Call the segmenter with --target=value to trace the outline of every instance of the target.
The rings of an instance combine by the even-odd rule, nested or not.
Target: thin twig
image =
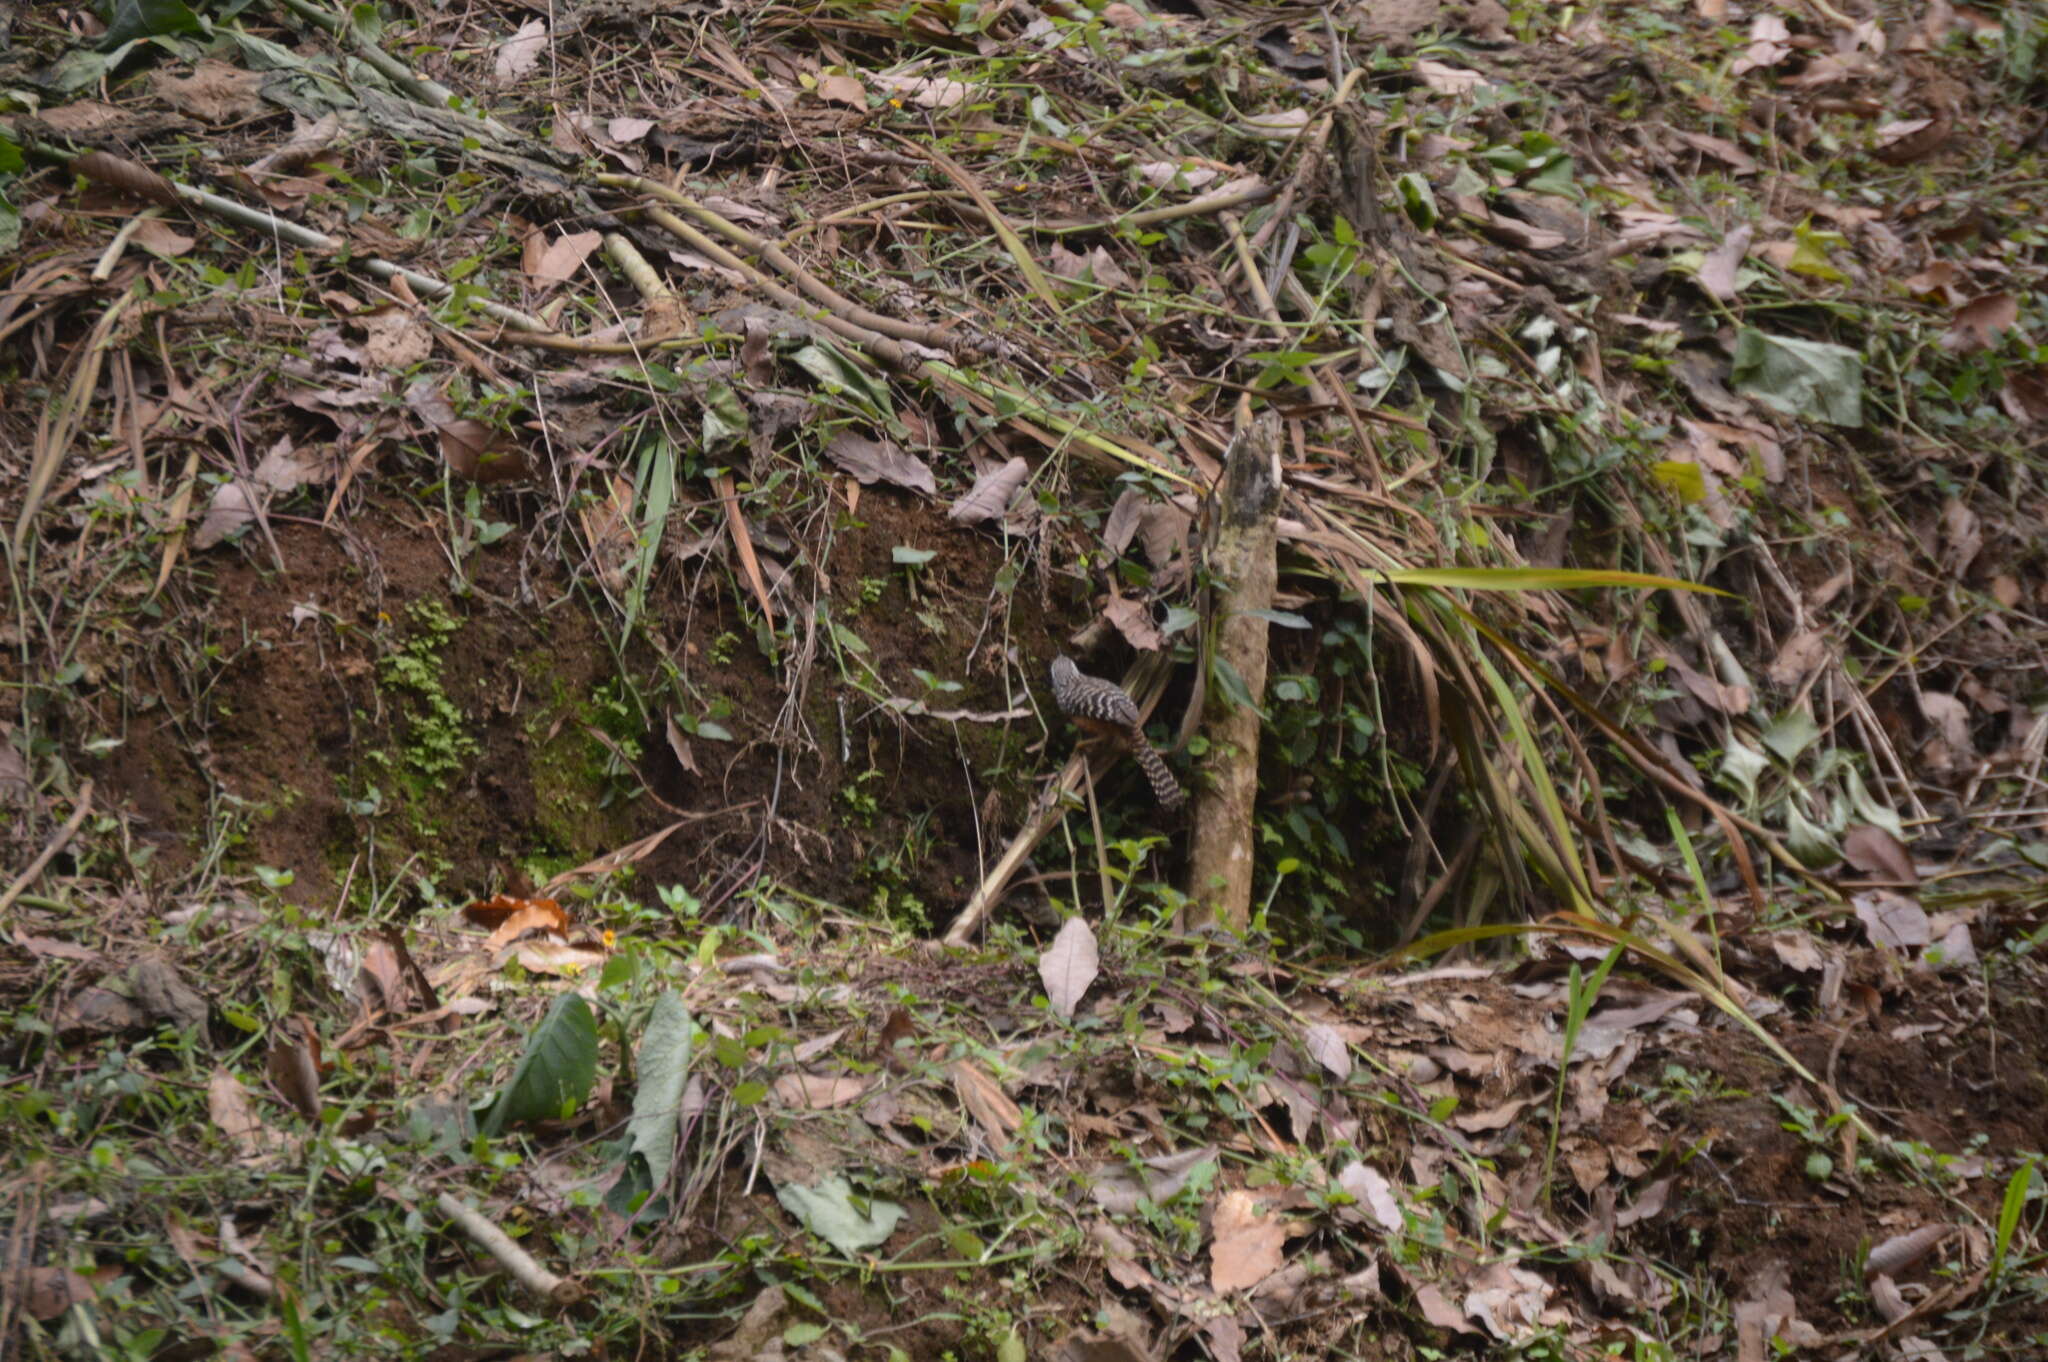
[[[81,786],[74,809],[68,820],[30,865],[0,895],[0,922],[18,897],[32,885],[50,863],[68,844],[90,814],[92,807],[93,783],[89,778]]]

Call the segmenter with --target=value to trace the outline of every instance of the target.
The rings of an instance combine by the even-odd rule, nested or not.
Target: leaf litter
[[[1519,495],[1577,451],[1527,441],[1528,411],[1698,404],[1652,454],[1683,567],[1746,595],[1755,615],[1680,628],[1621,616],[1611,603],[1532,597],[1525,604],[1610,680],[1667,675],[1677,683],[1637,720],[1678,755],[1752,753],[1721,786],[1752,833],[1836,869],[1800,926],[1759,920],[1727,876],[1697,885],[1632,830],[1612,850],[1674,896],[1639,929],[1655,950],[1707,931],[1729,995],[1770,1016],[1811,1083],[1755,1048],[1744,1031],[1653,971],[1608,981],[1570,1041],[1574,955],[1542,937],[1463,978],[1239,962],[1134,927],[1068,915],[1059,932],[1019,953],[933,965],[865,921],[831,939],[777,934],[802,917],[785,902],[749,924],[802,964],[738,968],[732,941],[697,933],[773,866],[776,879],[831,860],[763,786],[705,799],[728,767],[719,716],[686,684],[660,706],[652,745],[617,733],[595,747],[620,777],[656,747],[675,759],[643,787],[699,861],[661,861],[665,832],[607,827],[569,848],[591,878],[643,863],[713,869],[694,905],[629,920],[610,903],[579,926],[564,898],[507,895],[470,933],[444,908],[362,943],[324,993],[251,1010],[258,960],[335,968],[317,944],[266,936],[268,916],[187,902],[158,922],[79,866],[59,864],[82,897],[101,894],[104,926],[24,897],[14,910],[24,974],[50,983],[48,1027],[73,1046],[165,1026],[205,1052],[253,1022],[268,1083],[247,1067],[203,1069],[192,1088],[238,1157],[282,1162],[361,1074],[328,1054],[389,1054],[395,1073],[375,1090],[460,1144],[517,1130],[548,1157],[499,1185],[497,1209],[719,1252],[766,1222],[792,1255],[953,1255],[949,1270],[992,1279],[1011,1249],[956,1189],[1006,1187],[1034,1233],[1084,1230],[1101,1259],[1045,1279],[1037,1318],[986,1326],[995,1353],[1112,1308],[1126,1355],[1314,1347],[1313,1324],[1331,1317],[1395,1327],[1426,1347],[1638,1336],[1758,1359],[1788,1347],[1884,1345],[1932,1356],[1921,1335],[1889,1337],[1973,1302],[1975,1247],[1919,1266],[1965,1213],[1993,1214],[2026,1127],[2026,1072],[1996,1072],[1971,1020],[1977,999],[1923,992],[1903,974],[2011,948],[2038,932],[2038,897],[1979,903],[1943,895],[1941,876],[1971,864],[2039,868],[2039,825],[1996,784],[2033,789],[2043,759],[2030,697],[2013,677],[2027,613],[2041,606],[2029,514],[1996,463],[1895,410],[1966,390],[2017,426],[2039,425],[2039,367],[2009,353],[2039,271],[1969,205],[1963,181],[1930,195],[1880,180],[1869,205],[1769,200],[1753,222],[1687,187],[1708,162],[1745,182],[1761,132],[1739,101],[1764,97],[1792,154],[1845,144],[1943,174],[1958,112],[2006,106],[2026,31],[1998,29],[1996,61],[1961,57],[1937,8],[1886,31],[1862,15],[1771,6],[1747,17],[1733,55],[1734,106],[1574,141],[1608,99],[1655,97],[1590,58],[1633,36],[1622,8],[1593,6],[1545,48],[1504,21],[1482,41],[1419,56],[1392,11],[1361,6],[1284,42],[1188,16],[1019,10],[977,41],[907,14],[892,31],[778,10],[761,34],[710,33],[663,108],[595,78],[586,45],[635,37],[588,13],[551,29],[525,15],[411,16],[479,61],[434,76],[510,114],[536,81],[574,93],[553,119],[557,143],[634,170],[704,175],[688,216],[717,234],[645,254],[701,262],[696,288],[767,293],[789,318],[752,355],[684,357],[699,336],[607,273],[649,240],[639,201],[607,200],[632,220],[601,257],[590,184],[482,119],[465,129],[485,171],[504,176],[493,212],[438,228],[401,178],[372,180],[378,138],[424,136],[425,123],[355,124],[342,150],[281,88],[174,35],[121,103],[49,119],[88,132],[131,104],[234,134],[271,208],[412,264],[389,290],[323,260],[309,313],[242,286],[177,298],[195,252],[225,279],[244,266],[220,238],[166,234],[153,218],[124,238],[149,259],[109,250],[106,283],[152,293],[148,326],[95,310],[83,281],[105,241],[14,277],[0,329],[55,391],[119,408],[89,438],[76,415],[40,429],[11,405],[19,551],[40,544],[36,586],[49,602],[91,598],[131,505],[227,579],[273,535],[344,601],[342,556],[300,531],[347,534],[349,570],[438,594],[494,517],[548,524],[619,600],[646,600],[679,657],[722,645],[661,605],[723,574],[773,631],[820,543],[758,493],[790,433],[869,493],[837,482],[848,517],[956,535],[914,575],[972,571],[1004,534],[1049,557],[1065,510],[1020,516],[1044,486],[1050,509],[1090,455],[1153,485],[1121,485],[1097,543],[1119,570],[1089,580],[1061,627],[1114,629],[1137,652],[1178,635],[1172,565],[1198,570],[1205,524],[1163,489],[1213,470],[1222,356],[1258,356],[1229,381],[1272,399],[1315,394],[1291,433],[1290,468],[1325,496],[1289,507],[1295,553],[1369,532],[1388,563],[1451,561],[1395,492],[1437,496],[1446,452],[1498,472],[1497,523],[1460,526],[1463,549],[1537,547],[1535,525],[1590,513]],[[1428,128],[1343,207],[1345,168],[1304,148],[1339,142],[1323,98],[1343,78],[1332,35],[1386,44]],[[1886,279],[1932,299],[1929,349],[1964,368],[1905,396],[1802,304],[1864,307]],[[517,337],[437,310],[436,273],[546,307],[588,366],[522,411],[507,361]],[[815,657],[820,638],[871,691],[945,676],[875,623],[805,610],[815,634],[768,644]],[[1821,543],[1813,562],[1750,535],[1791,471],[1856,537]],[[539,824],[483,783],[506,780],[502,747],[465,775],[495,815],[464,863],[480,893]],[[7,231],[104,231],[67,183],[9,181]],[[1908,1116],[1868,1147],[1915,1178],[1875,1184],[1828,1119],[1844,1102]],[[742,1334],[801,1348],[819,1327],[781,1286],[751,1294]],[[427,568],[407,570],[391,526],[427,504],[404,497],[454,473]],[[288,381],[278,399],[229,406],[248,354],[206,346],[224,316]],[[1474,111],[1514,97],[1535,58],[1571,117],[1534,114],[1504,137]],[[1561,341],[1593,295],[1626,297],[1640,325],[1624,348]],[[377,608],[344,617],[311,611],[337,678],[376,665],[350,639],[379,627]],[[1880,1324],[1842,1306],[1831,1271],[1870,1243]],[[107,52],[33,74],[61,115],[64,95],[125,69]],[[746,751],[795,753],[832,726],[815,714],[747,734]],[[467,701],[514,710],[547,673],[497,670]],[[1990,1158],[1910,1113],[1983,1109]],[[982,63],[1006,41],[1039,65],[1014,104]],[[976,695],[969,711],[875,703],[907,720],[1014,713],[1011,696]],[[266,1277],[287,1232],[223,1227]],[[1880,628],[1899,684],[1868,684],[1859,642]],[[1331,343],[1329,299],[1377,319],[1348,347]],[[1666,551],[1622,488],[1597,508]],[[67,800],[45,740],[21,782]],[[1245,54],[1228,81],[1188,56],[1198,42]],[[95,211],[134,212],[116,176],[92,176]],[[2020,1052],[2039,1074],[2040,1015],[2019,1012]],[[1822,428],[1854,433],[1863,464],[1829,459]],[[1409,286],[1392,290],[1340,261],[1398,264]],[[876,304],[908,334],[847,335]],[[687,454],[628,403],[701,435]],[[63,685],[121,674],[89,650]],[[724,226],[785,242],[794,272]],[[945,498],[955,529],[891,499]],[[533,602],[532,563],[490,585]],[[650,959],[684,991],[635,992]],[[1735,1261],[1683,1257],[1683,1243],[1742,1248]],[[969,353],[1022,361],[986,372],[949,367]],[[713,395],[742,366],[751,387],[724,408]],[[1673,1292],[1730,1302],[1713,1324]],[[605,1213],[556,1186],[609,1187]],[[624,1146],[579,1149],[575,1136],[624,1130]],[[336,169],[375,194],[335,202]],[[1284,305],[1299,352],[1267,333]],[[1891,479],[1874,498],[1846,491],[1854,477]]]

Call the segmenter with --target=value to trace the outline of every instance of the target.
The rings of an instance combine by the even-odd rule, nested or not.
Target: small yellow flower
[[[615,948],[616,942],[616,933],[611,929],[605,929],[602,935],[602,942],[605,949],[609,951]]]

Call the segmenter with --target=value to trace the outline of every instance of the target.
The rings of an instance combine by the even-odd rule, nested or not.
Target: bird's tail
[[[1140,738],[1132,744],[1134,749],[1133,755],[1151,786],[1157,800],[1164,809],[1171,811],[1178,809],[1186,800],[1186,794],[1157,750]]]

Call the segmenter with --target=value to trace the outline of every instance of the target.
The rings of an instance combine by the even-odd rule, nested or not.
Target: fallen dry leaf
[[[1967,354],[1996,348],[2000,338],[2018,319],[2018,302],[2011,293],[1997,292],[1974,298],[1954,310],[1949,328],[1942,338],[1943,347],[1953,352]]]
[[[594,230],[560,236],[551,242],[545,242],[538,232],[528,238],[527,246],[529,257],[524,263],[524,269],[528,276],[541,283],[560,284],[576,276],[588,257],[602,244],[602,234]],[[535,241],[542,241],[540,248],[534,251]]]
[[[799,1073],[787,1073],[777,1077],[772,1086],[773,1092],[784,1105],[800,1109],[826,1109],[843,1105],[857,1099],[868,1090],[869,1079],[850,1076],[828,1076]]]
[[[545,20],[537,18],[528,21],[514,34],[500,45],[494,65],[494,76],[498,83],[508,83],[528,74],[538,66],[548,43],[548,26]]]
[[[1010,1137],[1022,1125],[1023,1113],[1004,1091],[999,1083],[973,1062],[964,1059],[955,1062],[950,1068],[955,1090],[970,1115],[997,1150],[1006,1149]]]
[[[1932,939],[1929,919],[1923,908],[1913,899],[1889,890],[1873,890],[1852,896],[1851,904],[1872,943],[1903,950],[1924,946]]]
[[[1868,825],[1855,825],[1846,830],[1842,838],[1843,855],[1849,864],[1867,874],[1880,875],[1895,882],[1913,884],[1918,882],[1918,875],[1910,854],[1902,842],[1886,829]]]
[[[1249,1288],[1280,1268],[1287,1231],[1286,1221],[1246,1189],[1232,1189],[1224,1193],[1214,1212],[1210,1279],[1212,1289],[1219,1293]]]
[[[931,468],[921,460],[905,453],[892,442],[875,440],[849,432],[842,432],[829,443],[825,452],[833,462],[863,484],[885,481],[928,496],[936,496],[936,483]]]
[[[273,1083],[290,1104],[308,1119],[317,1120],[322,1107],[321,1076],[327,1066],[322,1061],[318,1033],[311,1020],[301,1015],[294,1015],[285,1021],[267,1055],[267,1071]]]
[[[1041,955],[1038,968],[1053,1012],[1064,1020],[1071,1020],[1079,1002],[1098,974],[1099,954],[1095,936],[1085,919],[1078,916],[1067,919],[1051,944]]]
[[[1164,646],[1165,636],[1153,619],[1150,606],[1138,599],[1113,595],[1104,608],[1103,616],[1135,650],[1147,652],[1157,651]]]
[[[1029,464],[1022,457],[1013,457],[1000,465],[992,466],[979,473],[971,489],[952,504],[948,514],[950,519],[959,524],[972,525],[999,518],[1004,515],[1013,499],[1029,478]]]
[[[511,913],[505,915],[484,943],[485,950],[494,952],[534,931],[565,933],[572,924],[568,915],[553,899],[527,900]]]
[[[275,1145],[276,1133],[266,1128],[256,1113],[248,1091],[234,1074],[224,1069],[217,1069],[209,1079],[208,1094],[209,1113],[214,1123],[237,1149],[243,1158],[257,1158],[268,1152]]]
[[[263,77],[259,72],[244,70],[211,58],[198,61],[190,77],[179,77],[162,70],[152,73],[152,83],[156,93],[174,108],[204,122],[216,124],[231,122],[260,113],[264,106],[260,94]]]

